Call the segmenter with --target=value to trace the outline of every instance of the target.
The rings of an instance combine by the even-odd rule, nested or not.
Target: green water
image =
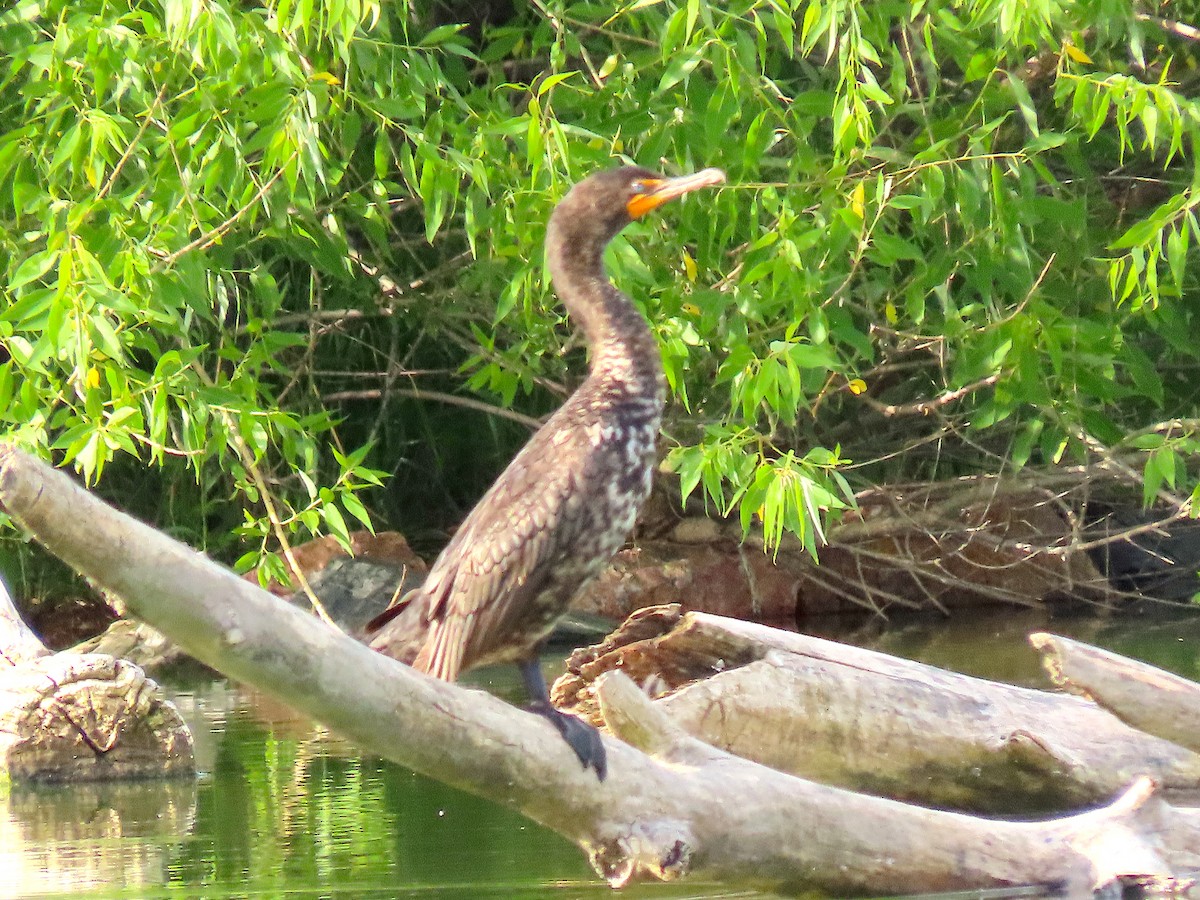
[[[193,731],[201,777],[170,782],[19,788],[0,800],[0,898],[446,898],[611,898],[613,891],[594,875],[578,848],[519,815],[370,756],[273,699],[220,679],[166,684]],[[731,898],[769,895],[690,882],[685,885],[642,885],[621,892],[621,898]],[[507,671],[495,671],[475,679],[501,695],[513,692]]]
[[[501,898],[726,898],[770,896],[711,884],[637,885],[616,895],[594,875],[576,846],[502,808],[461,793],[364,754],[277,702],[219,679],[167,685],[195,733],[200,778],[166,783],[17,788],[0,800],[0,897],[139,898]],[[1048,621],[1042,616],[1009,613],[897,628],[860,642],[955,669],[1030,684],[1040,683],[1037,658],[1024,642],[1028,631],[1048,630],[1079,637],[1196,677],[1200,627],[1195,622],[1089,619]],[[483,684],[503,695],[512,692],[504,671],[482,675]]]

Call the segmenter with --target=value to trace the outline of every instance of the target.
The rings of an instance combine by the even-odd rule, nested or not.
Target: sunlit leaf
[[[1084,51],[1073,44],[1069,41],[1064,41],[1062,47],[1063,51],[1069,58],[1078,63],[1085,64],[1092,64],[1092,60]]]

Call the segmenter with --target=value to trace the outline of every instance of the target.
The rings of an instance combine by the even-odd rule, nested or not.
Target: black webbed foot
[[[539,701],[530,704],[527,709],[547,719],[555,726],[579,759],[585,769],[590,767],[594,769],[600,782],[605,779],[607,772],[607,761],[605,748],[600,734],[596,728],[577,717],[560,711],[553,707]]]
[[[590,767],[594,769],[600,782],[605,779],[607,772],[607,757],[601,736],[597,729],[577,717],[560,711],[551,704],[547,687],[538,662],[536,658],[519,662],[518,666],[522,674],[531,702],[527,709],[549,720],[557,729],[578,757],[585,770]]]

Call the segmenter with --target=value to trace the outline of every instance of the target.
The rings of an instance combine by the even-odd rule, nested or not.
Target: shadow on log
[[[596,871],[616,886],[642,878],[673,879],[693,876],[737,885],[847,893],[893,893],[1044,884],[1079,894],[1126,880],[1168,882],[1173,872],[1199,864],[1200,838],[1193,817],[1155,797],[1151,780],[1139,779],[1116,803],[1087,813],[1039,822],[1007,822],[924,808],[814,783],[725,752],[689,736],[623,672],[606,672],[593,686],[599,708],[613,735],[605,738],[610,776],[602,783],[582,767],[551,724],[480,692],[433,680],[370,650],[166,537],[93,499],[64,475],[14,448],[0,446],[0,504],[57,556],[123,598],[130,608],[209,666],[271,692],[372,752],[523,813],[574,841],[587,853]]]

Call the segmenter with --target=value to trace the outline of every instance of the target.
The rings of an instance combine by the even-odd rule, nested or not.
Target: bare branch
[[[390,392],[393,396],[398,396],[421,400],[430,400],[463,407],[510,420],[535,430],[543,424],[539,419],[506,408],[495,406],[479,400],[438,391],[414,387],[410,389],[392,388]],[[382,396],[382,391],[376,390],[339,391],[323,396],[324,401],[329,403],[350,400],[377,399]]]
[[[1157,25],[1166,32],[1191,41],[1200,41],[1200,28],[1181,22],[1143,13],[1136,13],[1136,20],[1150,22]]]

